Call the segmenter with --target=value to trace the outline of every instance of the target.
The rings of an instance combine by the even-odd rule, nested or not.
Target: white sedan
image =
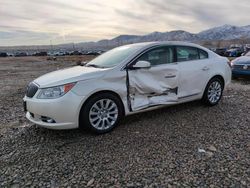
[[[38,78],[29,84],[26,95],[24,98],[24,107],[27,112],[26,117],[32,122],[40,126],[52,129],[62,129],[87,128],[97,133],[105,133],[111,131],[119,122],[122,117],[131,114],[195,100],[201,100],[206,104],[212,106],[217,104],[220,100],[222,96],[223,90],[231,81],[231,70],[228,59],[220,56],[205,48],[195,44],[180,42],[153,42],[149,43],[141,43],[128,45],[116,48],[107,52],[91,61],[84,66],[78,66],[49,73]]]

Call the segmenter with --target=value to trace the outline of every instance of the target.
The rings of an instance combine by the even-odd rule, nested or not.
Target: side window
[[[170,47],[161,47],[154,49],[147,52],[137,59],[137,61],[146,61],[150,62],[152,66],[164,64],[173,63],[174,53],[173,54],[173,49]]]
[[[199,57],[199,53],[198,49],[192,47],[182,46],[178,46],[176,47],[177,53],[177,61],[179,62],[188,61],[201,59]]]
[[[207,59],[208,57],[208,53],[206,51],[199,49],[199,55],[200,59]]]

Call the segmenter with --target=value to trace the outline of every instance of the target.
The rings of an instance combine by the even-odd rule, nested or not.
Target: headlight
[[[66,94],[66,93],[72,89],[75,84],[76,83],[70,83],[68,84],[63,85],[59,86],[56,86],[54,87],[41,89],[41,90],[38,95],[37,98],[40,99],[53,99],[61,97]]]

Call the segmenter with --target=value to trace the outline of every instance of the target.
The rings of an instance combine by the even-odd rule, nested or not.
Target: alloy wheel
[[[222,87],[220,82],[219,81],[215,81],[211,83],[208,89],[208,99],[212,104],[216,103],[220,100],[222,92]]]
[[[106,130],[112,127],[116,122],[118,118],[118,108],[116,104],[113,100],[109,99],[102,99],[94,103],[90,109],[89,116],[89,121],[93,127],[94,127],[99,130]]]

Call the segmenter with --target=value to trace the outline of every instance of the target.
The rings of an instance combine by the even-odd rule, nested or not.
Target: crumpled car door
[[[173,104],[178,102],[178,65],[174,63],[169,64],[164,64],[152,67],[149,69],[142,69],[132,70],[128,71],[129,83],[129,98],[132,111],[136,111],[144,109],[155,106],[162,105]]]

